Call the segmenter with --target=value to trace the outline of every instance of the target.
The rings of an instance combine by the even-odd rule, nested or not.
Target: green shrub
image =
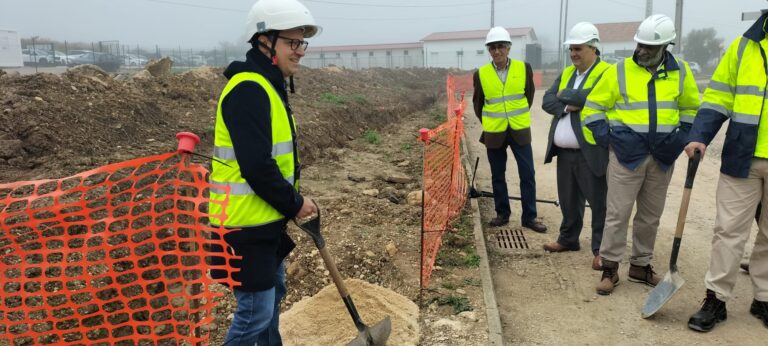
[[[377,131],[375,130],[366,130],[364,134],[364,138],[368,143],[377,145],[381,143],[381,138]]]
[[[322,93],[320,96],[320,100],[324,102],[326,102],[334,104],[341,104],[345,103],[345,102],[342,97],[332,93],[326,92],[327,93]]]
[[[472,311],[473,309],[467,297],[447,296],[449,297],[445,297],[433,298],[431,302],[437,301],[438,305],[447,305],[451,306],[456,314],[466,311]]]

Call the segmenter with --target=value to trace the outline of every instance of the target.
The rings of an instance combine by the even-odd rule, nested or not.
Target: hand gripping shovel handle
[[[698,167],[701,157],[701,152],[697,149],[694,153],[694,157],[689,160],[686,178],[681,206],[679,212],[670,260],[670,268],[676,268],[676,263],[679,251],[679,249],[685,225],[690,197],[691,192]]]
[[[339,293],[359,333],[358,337],[348,344],[356,346],[377,346],[385,344],[391,330],[391,322],[389,317],[369,328],[362,320],[347,289],[339,271],[326,247],[326,243],[320,232],[320,208],[315,204],[317,211],[317,215],[313,218],[306,221],[293,219],[297,226],[312,237]]]

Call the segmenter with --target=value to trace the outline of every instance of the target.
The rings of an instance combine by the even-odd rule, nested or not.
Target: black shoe
[[[489,224],[492,227],[497,227],[505,225],[509,223],[509,217],[497,216],[490,221]]]
[[[716,324],[727,319],[726,303],[718,299],[713,291],[707,289],[706,296],[703,302],[701,309],[689,318],[688,327],[696,331],[707,332],[714,328]]]
[[[547,227],[542,223],[538,221],[534,220],[532,221],[523,223],[522,226],[526,228],[530,229],[538,233],[544,233],[547,231]]]
[[[744,270],[747,273],[749,273],[749,263],[740,263],[740,269]]]
[[[763,322],[764,326],[768,328],[768,302],[764,302],[756,300],[753,300],[750,309],[751,314],[759,319]]]

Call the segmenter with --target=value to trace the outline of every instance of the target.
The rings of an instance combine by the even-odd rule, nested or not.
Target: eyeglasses
[[[299,49],[299,47],[302,47],[304,51],[308,48],[309,42],[304,40],[295,39],[279,36],[277,37],[287,41],[288,41],[289,44],[291,49],[295,51]]]
[[[507,49],[511,46],[510,45],[501,43],[502,44],[491,44],[487,46],[489,51],[500,50]]]

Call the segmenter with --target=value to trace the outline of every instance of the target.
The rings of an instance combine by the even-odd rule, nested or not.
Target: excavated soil
[[[290,99],[297,118],[302,162],[302,193],[314,198],[321,206],[328,247],[343,277],[376,284],[376,290],[354,295],[365,321],[373,321],[383,311],[367,297],[372,293],[375,301],[386,292],[422,307],[415,313],[412,305],[396,303],[394,308],[407,306],[409,322],[396,325],[391,345],[412,342],[422,345],[458,345],[487,343],[487,331],[480,282],[472,245],[471,224],[458,225],[446,238],[446,256],[439,257],[429,290],[419,292],[419,275],[421,207],[408,202],[408,194],[421,189],[421,147],[416,138],[420,127],[434,127],[444,120],[444,94],[446,70],[411,69],[351,71],[337,68],[301,70],[295,81],[297,92]],[[197,152],[206,155],[211,153],[216,102],[225,81],[220,69],[207,68],[156,77],[145,71],[132,75],[107,74],[95,67],[80,67],[59,75],[45,73],[26,76],[0,73],[0,183],[67,176],[106,164],[176,150],[176,132],[191,131],[202,137]],[[295,227],[290,228],[298,247],[286,261],[288,292],[281,309],[289,316],[292,307],[332,284],[313,243]],[[210,345],[221,345],[236,305],[231,293],[219,301],[215,324],[210,329]],[[354,331],[354,326],[345,311],[334,309],[340,330]],[[306,313],[292,313],[303,323],[312,323],[313,307]],[[292,331],[286,331],[286,345],[293,345]],[[208,159],[195,157],[194,161],[208,165]],[[216,290],[229,291],[220,285]]]
[[[311,298],[298,302],[288,312],[281,314],[281,333],[284,343],[294,345],[330,345],[345,344],[358,336],[358,332],[350,322],[351,318],[344,304],[339,298],[339,294],[335,286],[331,285],[326,287]],[[360,317],[366,325],[370,328],[387,318],[391,320],[391,333],[388,338],[388,344],[405,346],[416,345],[419,339],[418,306],[407,298],[394,292],[361,280],[353,279],[345,281],[357,309],[363,312]],[[313,318],[306,318],[311,314]]]

